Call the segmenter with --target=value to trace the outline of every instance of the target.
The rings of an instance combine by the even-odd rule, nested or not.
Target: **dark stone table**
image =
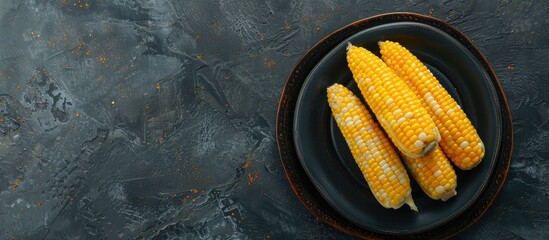
[[[281,166],[274,136],[276,108],[282,87],[290,71],[305,51],[326,35],[356,20],[386,12],[409,11],[433,16],[448,22],[467,34],[486,56],[499,78],[512,110],[515,135],[514,153],[508,178],[495,203],[481,220],[455,238],[462,239],[549,239],[549,94],[549,27],[549,4],[545,1],[420,1],[338,1],[334,0],[254,1],[220,0],[216,1],[130,0],[95,1],[91,0],[1,0],[0,5],[0,239],[344,239],[348,237],[315,219],[302,205],[292,191]]]

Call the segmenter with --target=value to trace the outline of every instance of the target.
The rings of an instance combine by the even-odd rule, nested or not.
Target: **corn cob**
[[[439,82],[423,63],[409,51],[398,43],[389,41],[379,42],[383,61],[390,67],[402,78],[421,100],[423,105],[428,111],[440,132],[441,136],[440,146],[454,164],[461,169],[466,170],[470,169],[479,164],[484,156],[485,150],[483,143],[477,133],[475,129],[461,108],[442,86]]]
[[[456,195],[457,176],[452,166],[439,146],[437,146],[432,153],[422,158],[412,159],[404,157],[404,162],[410,171],[413,177],[427,195],[432,199],[445,201]]]
[[[390,142],[383,133],[382,129],[375,123],[372,117],[366,108],[352,92],[340,84],[334,84],[327,89],[328,102],[333,116],[347,143],[353,156],[377,201],[385,208],[399,208],[405,203],[409,205],[412,210],[417,211],[411,195],[410,181],[405,168],[399,159],[398,155],[392,147]]]
[[[354,46],[349,43],[347,50],[347,57],[348,65],[359,88],[366,101],[392,141],[402,154],[410,158],[416,158],[424,156],[434,149],[440,139],[438,130],[428,113],[421,104],[420,100],[404,82],[379,58],[369,51],[361,47]]]

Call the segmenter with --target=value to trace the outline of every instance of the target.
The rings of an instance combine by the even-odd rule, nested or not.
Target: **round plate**
[[[278,142],[282,163],[295,192],[307,208],[320,219],[339,229],[356,236],[431,237],[442,237],[455,234],[481,216],[493,200],[503,182],[509,166],[512,142],[511,120],[508,107],[496,77],[486,60],[466,36],[440,20],[411,13],[395,13],[368,18],[340,29],[324,39],[312,48],[296,66],[285,86],[280,100],[277,124]],[[340,83],[347,86],[360,96],[347,65],[345,57],[346,42],[365,47],[378,55],[379,51],[376,43],[381,40],[396,40],[409,49],[425,63],[460,104],[478,131],[486,146],[486,155],[481,164],[469,172],[456,170],[458,177],[457,196],[446,202],[430,200],[417,185],[412,185],[414,199],[419,209],[419,213],[415,213],[405,206],[397,210],[385,209],[379,205],[368,188],[346,145],[332,117],[326,99],[326,88],[334,83]]]
[[[338,45],[323,58],[311,71],[303,84],[297,101],[294,120],[294,138],[299,159],[311,179],[321,193],[336,210],[349,219],[364,228],[386,233],[414,233],[430,229],[451,219],[471,205],[486,186],[494,166],[501,141],[501,113],[494,86],[490,82],[487,72],[476,58],[464,47],[449,35],[429,25],[416,22],[402,21],[369,28],[351,36]],[[386,210],[377,203],[349,152],[350,152],[333,119],[326,98],[326,88],[336,82],[350,87],[360,96],[347,65],[345,54],[347,42],[364,47],[376,53],[380,52],[376,43],[381,40],[391,40],[399,42],[406,47],[435,72],[445,88],[452,92],[476,128],[487,149],[486,156],[479,166],[470,171],[457,171],[458,181],[457,196],[446,202],[431,200],[418,188],[413,188],[412,194],[421,213],[418,214],[405,208],[397,210]]]

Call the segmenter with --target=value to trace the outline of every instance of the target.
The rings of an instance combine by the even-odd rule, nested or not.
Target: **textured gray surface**
[[[549,77],[548,20],[549,6],[545,1],[373,1],[237,1],[231,0],[182,2],[173,0],[143,1],[118,0],[108,1],[64,0],[1,0],[0,9],[0,239],[118,239],[243,239],[250,238],[345,239],[345,235],[314,219],[294,196],[280,165],[274,137],[275,115],[280,90],[291,68],[309,47],[329,33],[356,20],[384,12],[409,11],[432,15],[448,22],[470,36],[492,64],[506,94],[512,111],[515,130],[515,150],[507,181],[493,206],[480,221],[455,238],[462,239],[549,239],[549,151],[546,146],[549,141]]]

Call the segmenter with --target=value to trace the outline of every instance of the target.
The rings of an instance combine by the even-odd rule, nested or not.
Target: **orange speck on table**
[[[21,182],[22,181],[18,178],[16,178],[13,184],[10,186],[11,190],[15,191],[15,189],[16,191],[18,187]]]
[[[257,177],[257,172],[254,170],[253,172],[249,172],[247,176],[248,176],[248,185],[250,185],[257,180],[258,176]]]
[[[107,58],[102,56],[101,56],[97,58],[97,61],[101,63],[106,63],[107,62]]]

